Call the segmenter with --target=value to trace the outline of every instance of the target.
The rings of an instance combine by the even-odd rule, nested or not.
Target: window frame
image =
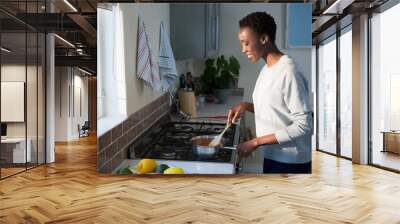
[[[336,32],[332,33],[331,35],[327,36],[323,39],[318,40],[316,47],[316,124],[316,151],[322,152],[328,154],[341,158],[348,160],[352,160],[352,158],[342,155],[341,150],[341,130],[340,107],[341,102],[340,95],[340,81],[341,81],[340,77],[341,73],[340,60],[340,37],[348,32],[352,32],[352,28],[350,29],[348,28],[352,26],[352,21],[348,22],[348,17],[343,19],[348,23],[339,29],[336,29]],[[319,97],[320,92],[319,91],[320,80],[319,71],[319,57],[320,59],[319,51],[320,45],[327,43],[331,41],[336,41],[336,102],[336,152],[334,153],[319,148],[320,143],[319,140],[319,110],[320,106]]]

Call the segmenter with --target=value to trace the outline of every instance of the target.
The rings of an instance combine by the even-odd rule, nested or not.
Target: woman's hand
[[[238,145],[236,149],[239,156],[244,157],[248,157],[251,153],[252,151],[256,150],[258,145],[257,144],[257,139],[255,138],[248,141],[242,143]]]
[[[233,118],[235,118],[235,120],[242,117],[243,113],[245,112],[247,108],[247,104],[243,102],[241,102],[233,107],[229,110],[228,115],[227,123],[228,125],[234,122]]]

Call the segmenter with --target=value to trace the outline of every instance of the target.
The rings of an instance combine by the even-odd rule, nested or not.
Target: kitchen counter
[[[227,116],[229,109],[243,100],[243,96],[231,96],[226,103],[221,104],[215,103],[206,103],[201,107],[197,109],[198,118],[193,118],[188,121],[192,121],[219,122],[225,122],[227,118],[211,118],[209,117],[223,116]],[[241,168],[240,173],[262,173],[263,161],[263,156],[261,150],[257,150],[248,157],[246,158],[241,158]],[[244,128],[240,128],[241,131],[244,131],[245,124],[244,120],[240,119],[237,123]],[[180,122],[180,118],[177,116],[173,116],[172,119]]]
[[[235,105],[243,100],[243,96],[231,96],[227,101],[226,103],[211,103],[205,102],[204,105],[200,106],[197,110],[197,118],[192,118],[188,121],[194,121],[192,122],[199,121],[222,122],[226,122],[226,118],[212,118],[210,117],[223,116],[227,116],[229,109]],[[170,118],[174,121],[181,121],[180,117],[176,115],[174,115]]]
[[[221,162],[222,161],[217,162],[184,160],[172,160],[157,158],[155,157],[157,164],[166,164],[170,166],[174,166],[179,167],[184,169],[186,174],[235,174],[236,172],[235,165],[237,161],[236,153],[232,152],[232,157],[229,161]],[[226,121],[227,112],[228,112],[230,108],[240,102],[241,102],[242,98],[241,96],[231,96],[224,104],[212,103],[204,103],[201,107],[197,109],[197,113],[199,118],[195,118],[187,120],[182,120],[182,118],[176,114],[171,114],[171,122],[194,122],[219,123],[221,128],[223,128]],[[113,169],[113,173],[117,173],[118,170],[123,167],[133,167],[138,164],[142,157],[138,157],[137,159],[135,155],[129,159],[125,159],[119,166]],[[236,129],[234,133],[237,133],[232,141],[234,142],[232,146],[236,146],[238,144],[240,131],[239,129],[240,125],[240,120],[238,120],[233,127]],[[210,117],[218,116],[223,117],[217,119],[209,118]]]
[[[155,159],[157,164],[165,164],[171,167],[178,167],[183,169],[185,174],[234,174],[234,165],[231,163],[225,163],[205,162],[183,161],[175,160],[171,160]],[[131,160],[126,160],[113,171],[115,175],[121,168],[128,167],[136,167],[138,163],[139,163],[141,159],[129,159]]]
[[[223,116],[227,116],[229,109],[243,100],[243,96],[231,96],[227,101],[227,102],[222,104],[216,103],[208,103],[206,102],[202,107],[198,108],[197,113],[199,118],[195,119],[197,118],[192,119],[193,121],[206,120],[214,120],[210,118],[200,118],[202,117]],[[225,120],[223,119],[218,119],[221,120]]]

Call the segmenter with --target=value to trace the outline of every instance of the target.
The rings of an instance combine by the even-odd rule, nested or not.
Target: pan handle
[[[237,155],[237,150],[236,152],[237,148],[235,147],[231,147],[227,146],[222,148],[233,150],[231,151],[235,151],[234,154],[235,154],[234,157],[235,157],[233,163],[235,171],[233,172],[236,174],[240,174],[242,171],[241,156]]]
[[[225,147],[222,148],[227,149],[236,150],[236,147],[223,146]]]

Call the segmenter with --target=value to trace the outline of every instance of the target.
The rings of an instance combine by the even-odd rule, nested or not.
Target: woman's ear
[[[269,40],[268,36],[266,35],[262,35],[261,39],[261,43],[264,44],[266,44]]]

